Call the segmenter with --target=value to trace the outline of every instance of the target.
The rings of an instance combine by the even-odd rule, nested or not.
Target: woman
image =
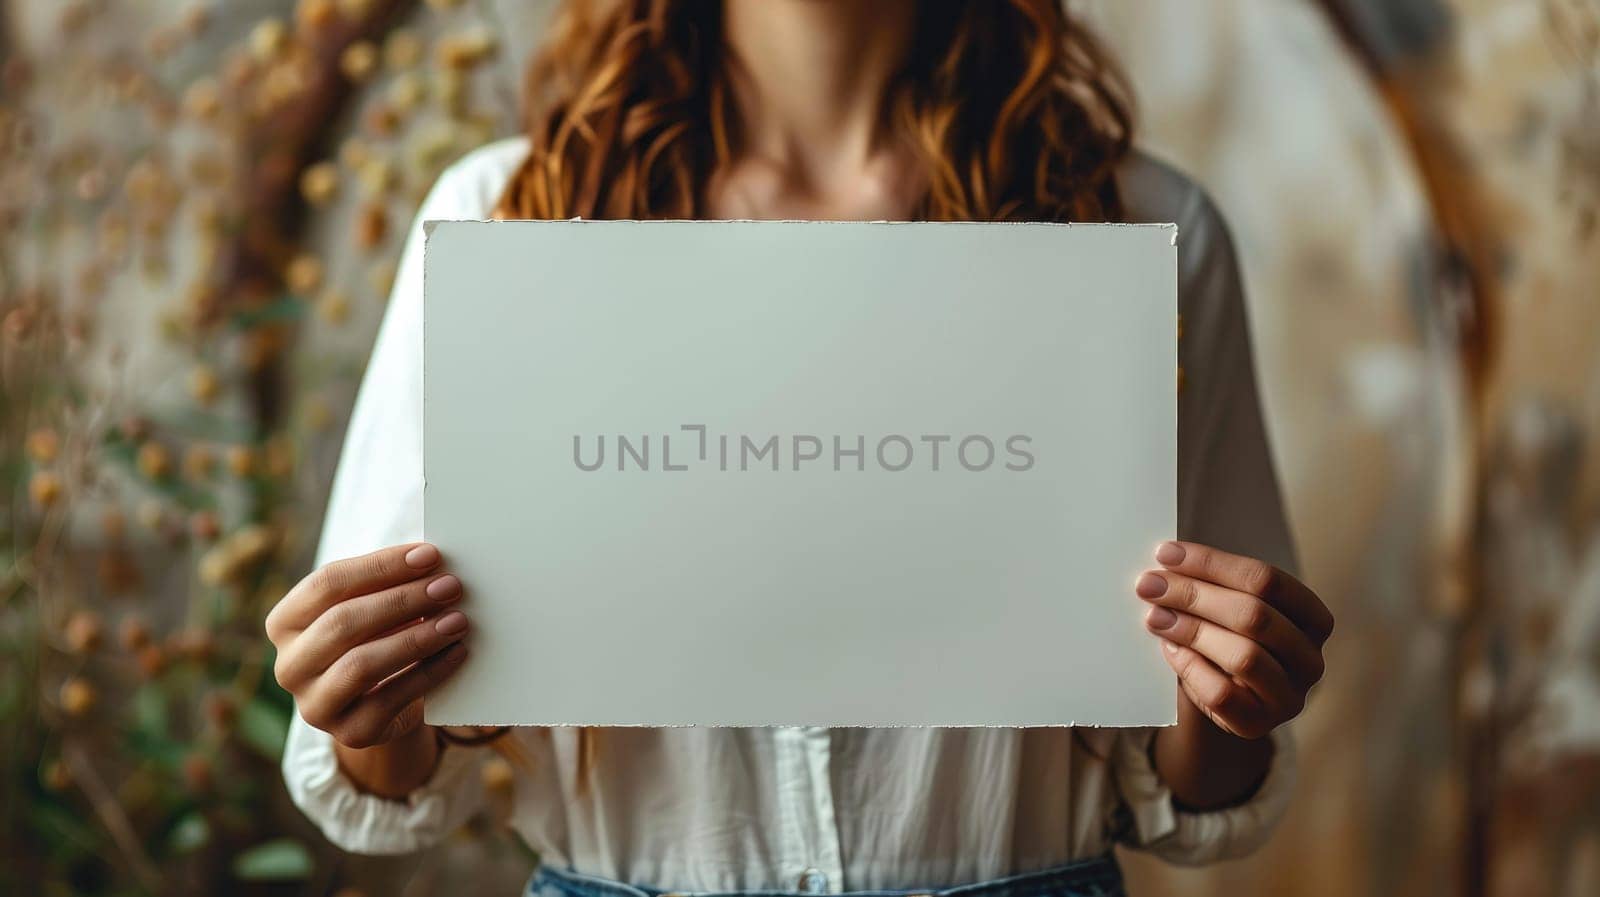
[[[1284,729],[1319,676],[1332,619],[1316,595],[1288,574],[1293,554],[1260,417],[1238,272],[1222,219],[1191,182],[1131,151],[1126,95],[1096,43],[1054,0],[917,3],[912,0],[568,0],[531,77],[527,135],[473,152],[442,176],[417,217],[1114,220],[1179,222],[1185,388],[1180,416],[1180,541],[1163,544],[1131,591],[1150,604],[1146,620],[1176,675],[1179,725],[1161,730],[675,729],[509,730],[499,746],[519,756],[512,823],[546,861],[532,887],[552,897],[684,890],[831,893],[972,886],[980,893],[1121,893],[1111,847],[1118,842],[1191,864],[1242,854],[1261,841],[1286,805],[1293,757]],[[348,435],[315,570],[272,610],[266,629],[279,650],[277,676],[299,707],[283,764],[292,796],[338,845],[364,852],[411,852],[443,837],[481,805],[480,751],[421,724],[421,700],[465,660],[463,589],[436,548],[421,542],[420,373],[420,237],[414,228]]]

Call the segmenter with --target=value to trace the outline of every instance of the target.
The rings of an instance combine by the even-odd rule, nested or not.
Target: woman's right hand
[[[267,615],[264,628],[278,652],[274,670],[278,683],[294,696],[299,712],[308,724],[331,734],[346,751],[340,751],[341,761],[347,761],[350,751],[391,744],[422,728],[422,697],[458,669],[467,652],[461,640],[468,630],[467,617],[455,608],[462,595],[462,585],[455,575],[439,571],[442,556],[434,545],[414,542],[327,564],[302,579]],[[437,748],[429,738],[428,752],[436,755]]]

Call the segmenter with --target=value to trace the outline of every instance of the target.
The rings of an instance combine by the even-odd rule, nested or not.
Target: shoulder
[[[438,178],[427,200],[429,215],[443,217],[483,218],[490,214],[505,188],[508,181],[525,159],[529,150],[529,139],[523,135],[494,141],[472,150],[445,168]]]
[[[1186,293],[1209,280],[1237,280],[1235,248],[1226,218],[1211,196],[1194,180],[1172,165],[1145,152],[1135,151],[1124,162],[1118,172],[1118,184],[1122,191],[1126,221],[1142,223],[1173,223],[1178,225],[1180,281]]]

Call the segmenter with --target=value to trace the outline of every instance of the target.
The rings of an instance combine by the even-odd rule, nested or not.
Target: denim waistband
[[[1042,870],[951,887],[845,892],[850,897],[1124,897],[1123,880],[1119,866],[1113,857],[1109,854]],[[643,885],[627,884],[569,870],[541,867],[529,883],[526,894],[534,897],[692,897],[820,897],[816,894],[799,891],[771,890],[693,892],[674,891]]]

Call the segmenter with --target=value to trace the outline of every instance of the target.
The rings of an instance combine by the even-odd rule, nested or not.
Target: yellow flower
[[[62,493],[62,485],[59,477],[51,471],[38,471],[32,477],[29,484],[30,497],[34,504],[41,508],[49,508],[59,501]]]
[[[316,256],[305,253],[293,258],[285,273],[285,280],[290,290],[301,295],[307,295],[317,290],[323,281],[324,271],[322,263]]]
[[[70,677],[61,685],[59,697],[62,710],[69,716],[76,717],[81,716],[93,709],[98,699],[97,691],[91,683],[79,677]]]
[[[375,45],[368,41],[358,41],[347,47],[340,56],[340,71],[351,81],[361,83],[368,79],[376,69],[378,61],[378,51]]]
[[[190,381],[190,391],[195,400],[203,405],[209,405],[216,397],[219,390],[219,381],[215,371],[208,366],[202,365],[197,367],[191,372]]]
[[[166,446],[156,442],[146,442],[140,446],[137,457],[137,466],[140,472],[149,479],[156,480],[162,479],[170,474],[172,465],[171,455]]]
[[[285,25],[280,19],[268,18],[256,23],[249,36],[249,45],[252,53],[258,60],[268,61],[279,54],[285,47],[287,40],[287,30]]]
[[[88,610],[78,610],[70,616],[64,629],[65,639],[71,651],[78,654],[87,654],[97,649],[102,642],[104,626],[98,614]]]
[[[324,161],[309,166],[303,173],[300,180],[300,191],[307,202],[314,206],[323,206],[335,196],[338,186],[338,168],[332,161]]]
[[[242,478],[251,476],[255,469],[255,455],[251,447],[243,445],[235,445],[228,448],[226,455],[226,462],[230,473],[235,477]]]

